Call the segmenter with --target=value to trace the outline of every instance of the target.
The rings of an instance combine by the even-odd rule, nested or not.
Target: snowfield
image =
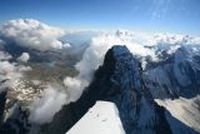
[[[111,102],[101,101],[97,101],[95,105],[91,108],[89,110],[69,131],[65,134],[125,134],[121,121],[118,114],[118,110],[115,104]]]
[[[173,100],[169,99],[162,100],[160,99],[155,99],[156,102],[161,106],[165,107],[172,115],[173,116],[188,126],[194,129],[198,132],[200,132],[200,111],[199,107],[200,97],[199,95],[191,99],[189,99],[181,97],[178,99]]]

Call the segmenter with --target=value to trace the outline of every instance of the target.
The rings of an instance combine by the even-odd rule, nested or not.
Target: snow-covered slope
[[[65,134],[125,134],[118,114],[118,110],[114,103],[110,102],[102,101],[97,101],[95,105],[91,108],[89,110],[69,131]]]
[[[173,116],[178,119],[182,122],[199,132],[200,132],[200,111],[199,107],[200,101],[200,97],[198,94],[198,96],[191,99],[189,99],[181,97],[178,99],[173,100],[169,99],[162,100],[160,99],[156,99],[156,102],[160,105],[166,108],[172,115]]]

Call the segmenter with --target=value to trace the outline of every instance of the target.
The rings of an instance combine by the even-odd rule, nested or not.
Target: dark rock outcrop
[[[5,106],[6,102],[6,98],[7,92],[6,91],[2,91],[0,94],[0,129],[3,123],[4,115]]]
[[[0,94],[0,134],[26,134],[28,133],[31,126],[31,125],[28,120],[28,116],[29,116],[27,111],[23,110],[21,107],[16,104],[11,115],[10,115],[8,119],[5,119],[4,115],[6,110],[5,105],[6,107],[7,94],[7,90],[3,90]]]
[[[21,107],[16,104],[13,110],[13,112],[11,116],[5,121],[2,128],[3,128],[2,130],[3,134],[28,134],[31,127],[31,125],[28,120],[29,113],[21,108]]]

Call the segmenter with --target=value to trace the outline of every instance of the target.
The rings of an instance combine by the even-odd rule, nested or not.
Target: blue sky
[[[66,28],[71,28],[98,29],[119,29],[117,28],[128,29],[137,31],[160,32],[169,32],[189,34],[200,35],[200,0],[0,0],[0,23],[4,22],[11,19],[22,18],[34,18],[52,25],[58,26]]]

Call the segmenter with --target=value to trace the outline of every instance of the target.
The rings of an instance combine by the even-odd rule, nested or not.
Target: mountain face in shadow
[[[6,91],[2,90],[4,91],[0,92],[0,120],[1,118],[0,127],[0,133],[3,134],[27,134],[29,132],[31,125],[28,120],[29,113],[28,112],[23,110],[20,106],[16,104],[13,109],[13,111],[9,117],[10,118],[5,119],[5,114],[6,110],[5,106],[6,106],[7,95],[7,91],[5,90]]]
[[[180,97],[190,98],[194,97],[198,94],[200,93],[200,62],[200,57],[199,53],[195,52],[194,52],[193,48],[183,46],[179,48],[178,48],[175,53],[171,55],[165,60],[158,63],[152,68],[145,70],[144,74],[144,78],[145,84],[148,88],[152,94],[154,98],[161,99],[171,98],[174,99]]]
[[[4,117],[4,111],[5,107],[6,99],[7,92],[3,91],[1,91],[0,94],[0,128],[2,126]]]

